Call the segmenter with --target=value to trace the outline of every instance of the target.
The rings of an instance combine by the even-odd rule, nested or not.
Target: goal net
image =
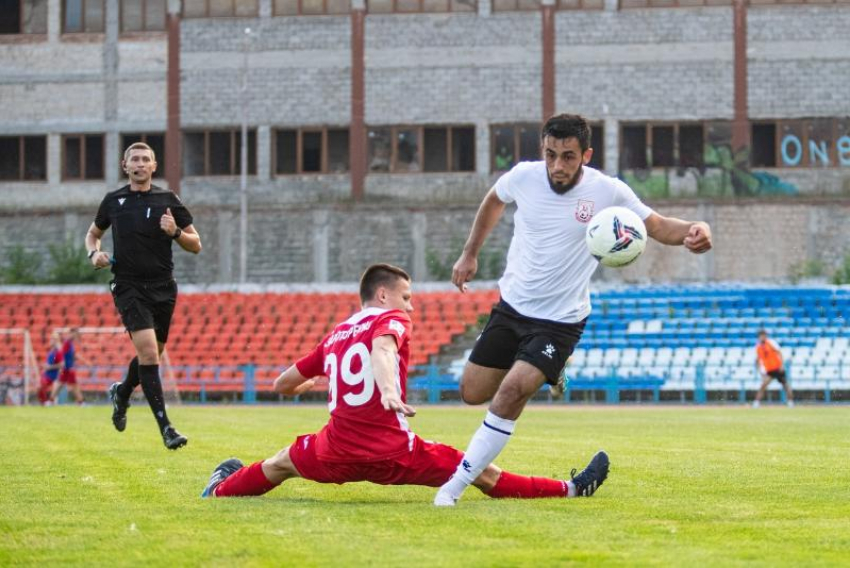
[[[104,395],[112,383],[124,380],[129,363],[135,355],[132,341],[123,327],[82,327],[78,329],[80,335],[79,340],[75,342],[76,359],[75,364],[77,379],[83,391]],[[162,354],[160,362],[160,375],[166,402],[176,404],[181,402],[177,381],[166,350]],[[144,398],[141,387],[134,390],[134,400],[140,400]],[[56,328],[63,335],[68,328]]]
[[[29,395],[37,390],[39,383],[39,368],[33,347],[30,334],[27,329],[13,328],[0,328],[0,405],[23,405],[28,403]]]

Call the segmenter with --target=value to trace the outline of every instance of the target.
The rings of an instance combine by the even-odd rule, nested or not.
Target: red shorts
[[[62,369],[59,377],[59,381],[64,384],[68,384],[72,385],[77,383],[75,370],[71,369]]]
[[[454,473],[464,454],[453,447],[438,443],[426,441],[417,436],[414,437],[413,449],[411,453],[397,458],[383,461],[362,463],[334,462],[320,460],[315,453],[315,434],[299,436],[289,448],[289,456],[296,468],[303,478],[321,483],[341,483],[366,481],[383,485],[418,485],[438,487],[445,483]]]

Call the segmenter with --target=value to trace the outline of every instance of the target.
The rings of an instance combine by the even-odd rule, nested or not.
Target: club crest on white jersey
[[[583,200],[579,199],[575,212],[575,217],[579,222],[586,223],[590,221],[593,216],[594,210],[594,202],[589,200]]]

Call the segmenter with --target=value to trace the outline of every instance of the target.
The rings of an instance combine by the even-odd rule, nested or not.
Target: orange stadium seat
[[[182,370],[175,373],[188,390],[198,390],[202,381],[211,384],[217,366],[232,366],[250,363],[275,367],[275,372],[263,378],[262,388],[269,389],[280,368],[286,367],[305,354],[328,333],[334,324],[346,318],[359,307],[359,299],[355,293],[273,293],[245,294],[226,292],[222,293],[182,293],[178,302],[168,344],[170,364]],[[37,360],[43,361],[53,329],[61,327],[121,327],[121,323],[108,292],[79,294],[65,293],[17,293],[4,295],[0,312],[0,327],[25,328],[30,331]],[[473,291],[463,294],[453,291],[418,293],[414,301],[414,342],[411,355],[411,366],[424,365],[457,335],[463,333],[498,300],[498,291]],[[124,367],[132,351],[131,343],[122,337],[120,342],[99,343],[95,354],[89,354],[90,364],[113,368]],[[21,364],[21,343],[8,337],[0,339],[0,365]],[[224,380],[219,374],[219,382],[206,388],[240,390],[242,379],[234,377]],[[86,370],[83,381],[106,381],[101,376],[104,371]],[[182,369],[196,368],[204,369],[188,375]],[[317,390],[327,390],[326,384]]]

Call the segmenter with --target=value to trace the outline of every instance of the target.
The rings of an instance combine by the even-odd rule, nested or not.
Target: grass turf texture
[[[187,447],[170,453],[163,446],[148,408],[137,405],[130,409],[127,432],[117,433],[110,424],[110,407],[1,408],[3,481],[0,485],[0,564],[199,565],[549,566],[576,563],[627,565],[847,565],[850,561],[850,447],[847,432],[850,407],[791,408],[529,407],[498,464],[517,473],[565,477],[572,466],[581,469],[596,450],[604,446],[613,461],[607,484],[591,499],[490,500],[472,487],[456,509],[432,508],[433,488],[351,484],[337,487],[293,479],[261,498],[204,500],[198,497],[215,465],[233,455],[247,464],[273,454],[299,434],[316,430],[326,421],[325,407],[175,407],[169,411],[177,427],[191,439]],[[422,407],[411,425],[421,436],[464,447],[484,416],[482,408]]]

